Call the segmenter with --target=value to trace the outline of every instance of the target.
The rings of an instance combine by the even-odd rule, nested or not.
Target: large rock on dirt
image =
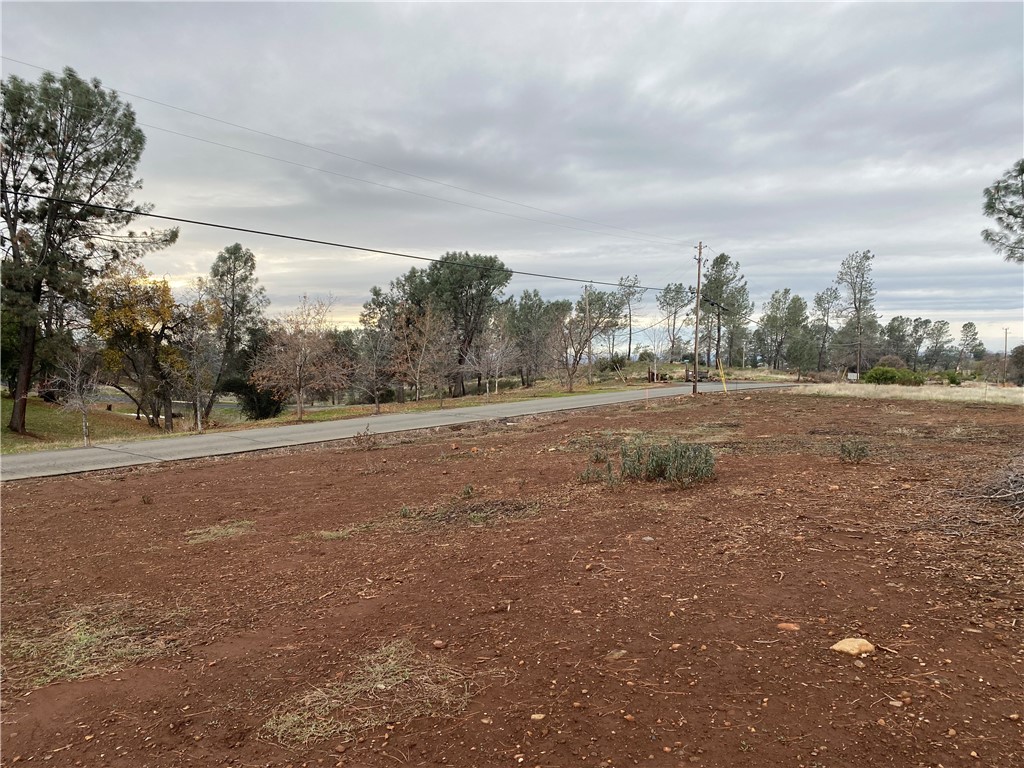
[[[839,653],[847,654],[853,656],[859,656],[875,652],[875,646],[868,641],[862,638],[846,638],[831,646],[830,650]]]

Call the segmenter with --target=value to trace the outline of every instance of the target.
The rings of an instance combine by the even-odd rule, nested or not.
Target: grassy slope
[[[76,412],[68,412],[35,398],[29,398],[26,420],[29,431],[27,435],[15,434],[6,429],[13,409],[13,399],[5,397],[0,402],[0,414],[3,420],[0,432],[0,453],[9,454],[27,451],[82,446],[81,416]],[[147,436],[158,436],[157,431],[147,426],[146,421],[136,421],[134,417],[98,410],[90,413],[90,429],[94,441],[108,441],[131,440]]]

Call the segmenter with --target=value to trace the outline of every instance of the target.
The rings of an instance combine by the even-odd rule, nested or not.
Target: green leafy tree
[[[60,76],[45,72],[36,84],[11,76],[2,84],[2,149],[0,153],[0,210],[5,230],[0,237],[3,249],[4,321],[18,323],[17,340],[18,367],[14,392],[15,402],[9,428],[24,433],[27,398],[34,376],[43,302],[59,308],[66,302],[85,302],[91,282],[109,262],[171,244],[178,231],[136,232],[127,228],[147,207],[136,204],[131,196],[140,186],[134,175],[146,141],[131,107],[95,80],[87,82],[69,68]]]
[[[979,359],[983,356],[985,349],[976,326],[972,321],[962,324],[957,352],[956,371],[960,373],[965,360],[970,360]]]
[[[1005,381],[1011,381],[1020,386],[1024,386],[1024,345],[1018,345],[1011,350],[1006,361],[1010,364],[1004,368],[1007,377]]]
[[[223,353],[213,366],[214,376],[212,391],[205,408],[204,415],[208,419],[214,405],[216,394],[225,389],[225,382],[248,379],[248,373],[241,361],[242,351],[252,330],[262,323],[264,311],[269,303],[264,290],[255,274],[255,257],[252,251],[236,242],[220,251],[211,267],[205,290],[220,304],[220,318],[217,334]]]
[[[458,338],[458,363],[460,370],[464,367],[476,337],[482,332],[498,303],[498,298],[512,276],[498,257],[462,252],[448,252],[420,274],[437,309],[449,316]],[[460,372],[456,372],[456,394],[465,395],[465,382]],[[423,290],[416,278],[411,281],[410,290],[414,298]]]
[[[549,371],[557,357],[555,350],[560,342],[562,320],[572,311],[571,301],[545,301],[537,290],[524,290],[518,301],[511,301],[508,312],[508,329],[517,346],[521,382],[524,387],[532,387],[538,377]]]
[[[814,326],[817,332],[818,344],[816,370],[821,371],[828,366],[828,357],[829,343],[834,331],[832,324],[835,320],[841,298],[839,289],[833,284],[815,295],[813,302],[813,318]]]
[[[903,365],[887,365],[887,367],[908,367],[912,365],[914,352],[912,339],[913,321],[909,317],[898,315],[890,319],[883,329],[883,355],[898,357]],[[882,361],[878,361],[877,365],[883,365]]]
[[[641,287],[638,275],[620,277],[618,291],[622,299],[627,326],[627,360],[632,360],[633,320],[635,312],[640,308],[643,297],[648,289]]]
[[[917,372],[917,367],[922,358],[922,351],[930,329],[932,324],[932,320],[925,318],[915,318],[912,322],[910,334],[910,341],[912,352],[908,361],[911,365],[913,371]]]
[[[984,191],[984,214],[995,222],[996,228],[983,230],[981,234],[984,241],[990,245],[996,253],[1003,256],[1006,261],[1020,263],[1024,263],[1024,158],[1014,164],[1004,175]]]
[[[864,361],[864,351],[866,332],[870,326],[877,326],[877,317],[874,311],[874,301],[876,293],[871,273],[874,256],[869,250],[849,254],[842,262],[835,283],[845,295],[845,302],[842,307],[842,311],[851,323],[856,339],[856,369],[860,375]]]
[[[657,295],[657,302],[659,309],[665,314],[667,353],[669,362],[681,360],[683,353],[682,329],[687,308],[694,302],[695,292],[692,288],[685,286],[681,283],[670,283]]]
[[[244,379],[228,379],[224,385],[224,391],[235,395],[243,415],[250,420],[263,420],[276,417],[283,411],[286,398],[270,388],[259,386],[248,378]],[[262,321],[249,329],[246,341],[240,350],[239,365],[242,370],[251,371],[271,344],[271,334],[267,321]]]
[[[931,323],[925,335],[926,349],[924,355],[926,368],[945,368],[949,352],[949,348],[954,340],[950,332],[950,325],[948,321],[940,320]]]
[[[806,338],[799,338],[804,330],[808,319],[806,302],[802,297],[792,294],[789,288],[774,291],[765,304],[760,324],[754,334],[755,344],[761,357],[773,368],[778,369],[791,360],[789,347],[796,339],[803,343],[802,357],[806,358]]]
[[[733,331],[746,327],[745,317],[752,309],[749,299],[745,277],[740,272],[740,264],[724,253],[720,253],[712,261],[706,273],[701,291],[702,301],[700,325],[700,332],[706,351],[706,361],[710,367],[713,353],[715,361],[720,360],[724,328],[728,336],[731,322],[740,321],[732,327]],[[737,347],[741,338],[731,339]]]

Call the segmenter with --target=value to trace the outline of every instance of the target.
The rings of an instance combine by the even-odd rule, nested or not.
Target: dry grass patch
[[[327,541],[336,540],[345,540],[358,533],[366,532],[374,530],[378,524],[370,522],[351,526],[346,528],[335,530],[326,530],[314,532],[310,537]]]
[[[800,386],[789,390],[792,394],[879,399],[953,402],[968,402],[1019,405],[1024,406],[1024,388],[1005,388],[990,386],[930,386],[912,387],[893,385],[854,384],[838,382],[830,384],[817,384]]]
[[[114,672],[138,660],[159,655],[167,651],[170,635],[159,633],[158,625],[172,623],[179,617],[166,617],[157,622],[147,622],[135,606],[126,600],[115,600],[95,605],[80,606],[61,613],[44,627],[24,632],[7,628],[4,639],[4,671],[16,683],[36,687],[63,680],[75,680]]]
[[[534,503],[517,500],[465,500],[425,507],[402,507],[398,514],[402,520],[416,523],[482,525],[502,520],[507,520],[526,517],[537,513],[539,507]]]
[[[472,688],[472,677],[440,660],[420,655],[408,640],[400,639],[384,645],[358,660],[355,667],[342,682],[314,688],[279,705],[262,728],[262,734],[274,742],[291,747],[332,739],[353,740],[363,733],[390,723],[406,722],[421,716],[450,717],[463,711],[470,700]]]
[[[248,534],[253,532],[255,523],[249,520],[238,520],[212,525],[207,527],[194,529],[186,531],[186,535],[190,544],[204,543]]]

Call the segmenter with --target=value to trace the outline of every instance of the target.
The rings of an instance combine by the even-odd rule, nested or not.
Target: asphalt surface
[[[375,434],[389,433],[587,408],[690,394],[693,383],[671,387],[531,400],[402,414],[388,414],[326,422],[314,422],[205,434],[194,434],[158,439],[96,445],[92,447],[33,452],[5,456],[0,459],[0,477],[2,481],[71,474],[138,465],[257,451],[325,442],[349,438],[368,429]],[[730,392],[775,388],[790,385],[737,383],[728,384]],[[723,393],[719,383],[698,384],[698,391],[704,393]]]

